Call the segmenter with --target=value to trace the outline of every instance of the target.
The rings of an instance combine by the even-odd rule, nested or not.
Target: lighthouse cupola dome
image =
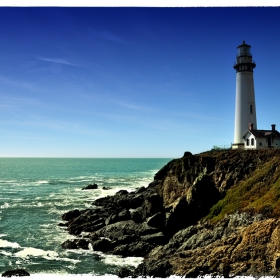
[[[244,42],[246,41],[243,41],[243,43],[237,47],[238,51],[237,57],[236,58],[236,62],[233,67],[236,69],[236,72],[248,71],[253,72],[253,70],[256,66],[255,62],[252,59],[251,48],[252,47]]]
[[[243,43],[237,47],[238,49],[238,56],[252,56],[250,51],[251,47],[251,46],[245,43],[245,41],[243,41]]]

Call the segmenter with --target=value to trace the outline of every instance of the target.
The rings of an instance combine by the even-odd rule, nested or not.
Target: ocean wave
[[[20,245],[18,243],[14,242],[10,242],[6,240],[0,239],[0,248],[7,248],[5,247],[13,248],[20,248]]]
[[[68,258],[60,257],[58,253],[54,251],[48,250],[44,250],[31,247],[27,247],[22,250],[14,254],[15,257],[26,259],[27,258],[28,259],[31,257],[40,257],[49,260],[63,261],[75,263],[81,262],[78,260]]]
[[[0,209],[6,209],[12,207],[12,205],[6,202],[4,204],[0,206]]]
[[[3,251],[5,250],[0,250],[0,254],[6,256],[12,256],[12,253],[11,252]]]

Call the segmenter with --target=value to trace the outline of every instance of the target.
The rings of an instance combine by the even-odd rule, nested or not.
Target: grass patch
[[[249,178],[243,180],[238,184],[229,189],[226,194],[225,197],[212,207],[206,219],[216,222],[222,219],[225,215],[233,213],[237,211],[252,211],[256,213],[263,213],[269,216],[275,216],[280,214],[280,166],[279,157],[272,158],[253,172]]]

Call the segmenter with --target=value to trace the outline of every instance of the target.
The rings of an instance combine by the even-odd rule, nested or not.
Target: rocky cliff
[[[90,249],[126,256],[144,256],[144,261],[134,271],[124,270],[120,271],[120,276],[146,276],[165,277],[171,275],[180,275],[190,277],[209,274],[222,276],[263,275],[277,276],[280,268],[280,226],[279,222],[280,204],[277,200],[280,196],[280,149],[268,150],[208,152],[196,155],[186,152],[182,158],[171,161],[156,174],[152,183],[146,188],[141,188],[134,192],[130,193],[122,191],[111,197],[106,197],[95,201],[91,209],[71,211],[63,215],[69,233],[78,236],[61,244],[65,248],[79,248]]]

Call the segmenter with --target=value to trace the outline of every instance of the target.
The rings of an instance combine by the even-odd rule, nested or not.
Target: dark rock
[[[145,276],[161,278],[165,278],[169,277],[172,273],[172,265],[167,261],[159,261],[155,262],[152,262],[142,263],[136,268],[134,273],[136,277],[137,276],[140,275],[145,277]]]
[[[73,210],[72,210],[62,215],[62,219],[68,221],[73,219],[81,215],[81,212],[77,209]]]
[[[9,270],[3,273],[2,276],[3,277],[21,276],[30,276],[30,274],[26,271],[23,269],[17,269],[13,270]]]
[[[138,194],[143,192],[147,189],[143,186],[139,188],[135,191],[135,194]]]
[[[155,174],[154,179],[154,180],[158,181],[156,180],[162,180],[167,174],[170,170],[172,166],[173,162],[177,161],[176,160],[172,160],[163,167]]]
[[[76,239],[72,240],[68,240],[61,244],[62,248],[67,249],[83,249],[87,250],[89,245],[89,241],[85,239]]]
[[[136,195],[131,198],[130,199],[130,208],[135,209],[142,206],[144,199],[144,197],[141,193],[140,195]]]
[[[105,221],[105,225],[113,224],[114,223],[118,221],[119,221],[119,216],[115,214],[113,214],[109,216]]]
[[[145,222],[142,223],[142,225],[141,223],[139,227],[138,225],[137,231],[138,235],[143,236],[141,235],[145,235],[152,234],[158,232],[158,229],[150,226]]]
[[[92,249],[96,251],[107,252],[111,250],[112,250],[113,246],[112,242],[109,240],[105,238],[101,238],[103,239],[100,239],[92,243]]]
[[[98,236],[102,237],[106,237],[111,239],[114,240],[118,239],[121,236],[126,235],[130,235],[135,234],[135,233],[138,228],[140,226],[131,220],[126,220],[128,221],[120,221],[113,224],[110,224],[102,228],[95,232]]]
[[[95,220],[92,222],[91,223],[92,226],[102,223],[104,223],[104,219],[102,218],[98,218],[100,219]]]
[[[143,257],[147,255],[154,247],[155,246],[153,246],[147,242],[141,241],[136,241],[128,244],[124,244],[118,245],[114,248],[113,254],[120,255],[121,255],[124,257],[132,256],[139,257]]]
[[[123,195],[128,194],[128,191],[126,190],[121,190],[117,192],[116,195]]]
[[[73,240],[68,240],[66,241],[61,244],[62,248],[67,249],[78,249],[78,247],[75,241]]]
[[[109,190],[113,188],[107,187],[102,187],[103,190]]]
[[[152,195],[147,197],[142,206],[143,212],[143,217],[146,218],[147,218],[159,212],[164,212],[163,203],[163,201],[160,195],[156,194],[152,194]]]
[[[161,213],[156,213],[156,214],[152,216],[147,219],[147,224],[152,227],[158,228],[162,228],[164,225],[165,220],[165,216],[164,214],[160,212]]]
[[[278,257],[275,261],[275,268],[278,269],[280,268],[280,258]]]
[[[99,188],[98,187],[98,185],[94,183],[95,184],[90,184],[86,187],[82,188],[82,190],[95,189]]]
[[[161,232],[156,233],[147,235],[141,236],[141,239],[146,242],[153,244],[161,245],[166,243],[167,239],[165,235]]]
[[[184,157],[187,157],[192,156],[192,153],[188,151],[184,153]]]
[[[89,241],[85,239],[78,239],[76,242],[78,248],[85,249],[83,250],[88,250],[89,248]]]
[[[92,225],[91,223],[84,225],[83,224],[82,231],[89,232],[93,232],[98,230],[104,227],[105,225],[104,221],[101,222],[97,224]]]
[[[139,207],[136,209],[131,211],[131,218],[134,222],[139,223],[143,222],[143,216],[142,209],[143,208]]]
[[[131,269],[130,271],[128,268],[124,267],[122,268],[118,271],[117,276],[120,278],[126,278],[132,275]]]
[[[68,223],[59,223],[58,226],[63,227],[67,227],[68,225]]]
[[[137,238],[136,235],[132,234],[134,235],[124,235],[117,238],[116,242],[118,245],[121,244],[128,244],[136,241]]]
[[[118,214],[118,217],[120,221],[127,220],[129,220],[131,217],[129,210],[125,210],[127,209],[124,210]]]

